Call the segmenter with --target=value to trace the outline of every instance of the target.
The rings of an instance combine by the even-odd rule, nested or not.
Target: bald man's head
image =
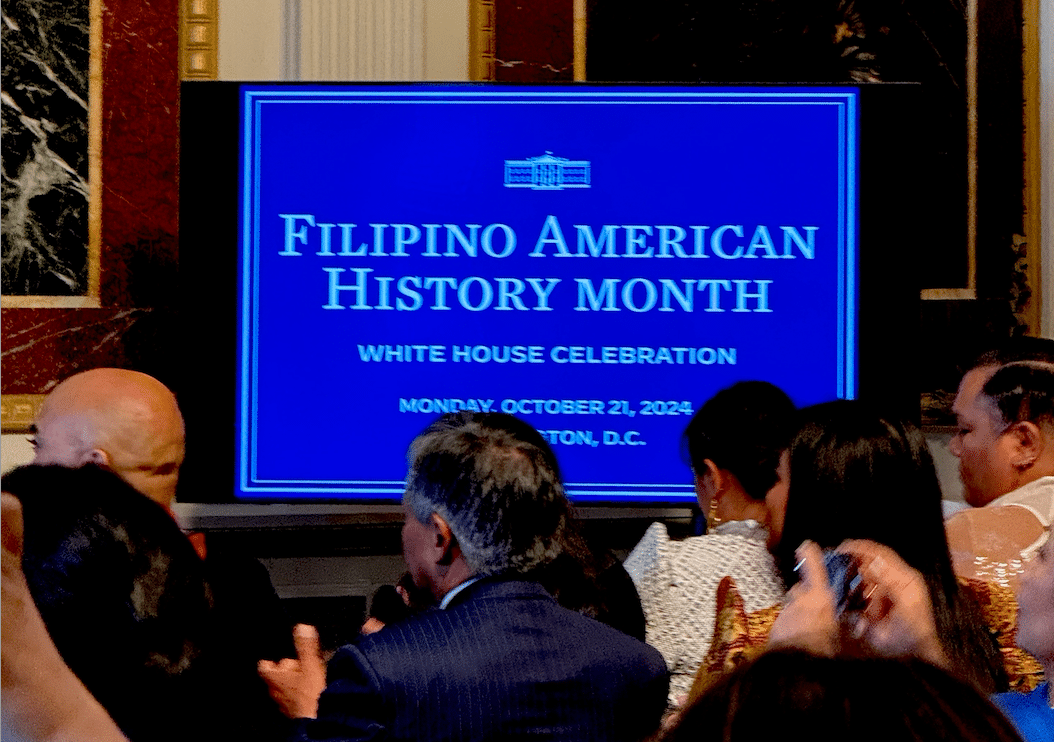
[[[36,420],[34,442],[36,452],[34,463],[77,467],[90,463],[112,470],[143,494],[167,508],[174,500],[179,470],[184,458],[185,438],[183,421],[174,396],[163,384],[147,374],[120,369],[102,368],[77,374],[59,384],[45,399]]]

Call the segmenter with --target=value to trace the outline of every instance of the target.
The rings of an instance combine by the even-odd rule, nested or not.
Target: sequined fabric
[[[1054,477],[1042,477],[998,498],[984,507],[968,509],[955,514],[945,522],[953,564],[958,575],[991,582],[1014,589],[1029,560],[1034,556],[1046,541],[1054,514]]]
[[[1043,668],[1036,659],[1016,645],[1017,623],[1017,603],[1013,592],[1005,586],[991,581],[960,577],[958,579],[961,587],[972,595],[980,609],[985,622],[998,643],[1010,684],[1010,690],[1026,692],[1032,690],[1043,681]]]
[[[747,613],[733,578],[725,577],[718,586],[713,642],[696,675],[688,698],[693,699],[702,693],[726,672],[755,657],[764,650],[769,634],[781,608],[777,605]],[[1017,604],[1012,591],[1007,587],[988,581],[959,577],[959,585],[977,601],[985,622],[1000,647],[1011,690],[1026,692],[1031,690],[1044,680],[1042,668],[1035,658],[1016,646],[1016,627]]]
[[[1031,557],[1046,540],[1042,524],[1030,509],[1014,505],[977,508],[958,513],[947,521],[946,528],[953,565],[957,575],[994,583],[1014,590]]]

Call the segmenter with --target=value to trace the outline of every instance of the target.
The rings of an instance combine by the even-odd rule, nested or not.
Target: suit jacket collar
[[[480,579],[459,592],[447,605],[446,610],[450,610],[463,603],[474,600],[524,598],[546,599],[553,600],[551,596],[540,584],[523,578],[519,575],[506,573],[488,576]]]

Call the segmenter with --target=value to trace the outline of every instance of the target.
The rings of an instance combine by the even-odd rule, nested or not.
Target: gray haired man
[[[328,685],[318,698],[319,659],[312,647],[310,657],[262,668],[276,698],[290,716],[318,718],[298,722],[295,739],[502,740],[539,736],[572,740],[638,740],[655,730],[664,708],[668,682],[665,664],[656,650],[607,626],[560,606],[537,584],[524,578],[527,571],[556,557],[560,549],[556,535],[570,511],[552,454],[534,428],[508,415],[462,413],[440,419],[411,444],[403,536],[404,556],[416,586],[429,590],[439,605],[340,649],[328,666]]]

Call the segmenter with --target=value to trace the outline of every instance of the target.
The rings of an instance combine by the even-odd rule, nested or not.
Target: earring
[[[722,520],[717,513],[718,505],[717,497],[713,497],[710,501],[706,517],[708,533],[710,532],[722,523]]]

